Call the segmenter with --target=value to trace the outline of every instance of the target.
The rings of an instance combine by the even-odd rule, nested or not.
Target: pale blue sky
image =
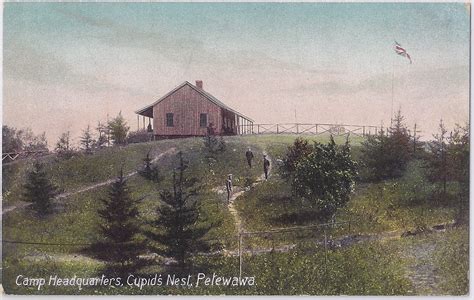
[[[121,110],[135,130],[137,121],[133,111],[150,103],[183,81],[203,80],[205,89],[226,103],[261,123],[296,121],[303,122],[331,122],[373,124],[388,123],[390,118],[391,80],[393,70],[395,107],[401,106],[410,125],[417,121],[428,137],[442,117],[450,125],[467,120],[469,84],[469,12],[463,4],[416,4],[306,3],[302,4],[252,3],[31,3],[5,3],[4,11],[4,123],[19,127],[30,126],[35,132],[46,131],[53,142],[60,133],[59,123],[78,137],[81,129]],[[395,54],[392,47],[395,39],[405,47],[413,58],[413,64]],[[39,119],[38,114],[48,117]]]

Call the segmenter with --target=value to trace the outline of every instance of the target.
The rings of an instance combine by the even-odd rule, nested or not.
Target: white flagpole
[[[391,121],[390,122],[390,126],[392,126],[393,120],[393,114],[394,96],[394,70],[395,60],[393,55],[392,58],[392,70],[391,95],[391,110],[390,117]]]

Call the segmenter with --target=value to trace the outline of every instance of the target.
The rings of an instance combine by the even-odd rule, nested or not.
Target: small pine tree
[[[126,181],[121,170],[117,179],[110,187],[109,193],[107,198],[102,199],[103,207],[97,211],[103,222],[100,226],[100,231],[104,238],[96,247],[105,254],[109,262],[109,270],[118,276],[135,270],[138,265],[138,257],[144,246],[143,242],[139,241],[137,236],[140,232],[140,225],[137,219],[139,213],[135,201],[131,199],[127,186]]]
[[[425,153],[424,146],[423,148],[424,144],[421,140],[421,138],[418,133],[420,132],[419,127],[415,122],[413,129],[413,131],[411,135],[411,151],[414,158],[419,159],[417,158],[422,158]]]
[[[99,149],[105,147],[108,143],[108,128],[100,122],[98,122],[98,124],[96,128],[98,138],[97,139],[94,146]]]
[[[458,222],[468,221],[469,212],[467,208],[469,208],[469,152],[470,154],[469,145],[469,125],[461,126],[457,123],[448,139],[448,146],[447,150],[450,164],[450,179],[458,183],[459,187],[458,197],[459,199],[459,209],[457,219]]]
[[[155,181],[159,181],[160,177],[159,174],[159,170],[157,166],[152,164],[152,160],[150,156],[150,151],[149,151],[144,159],[143,158],[144,163],[144,167],[139,172],[140,175],[149,180]]]
[[[428,153],[425,158],[426,162],[427,171],[427,175],[428,179],[432,182],[441,183],[443,195],[446,195],[447,184],[449,171],[449,167],[447,153],[447,131],[442,120],[440,120],[439,127],[439,132],[433,136],[434,140],[429,143],[429,149]]]
[[[181,152],[178,153],[179,162],[179,166],[173,173],[173,187],[171,191],[167,190],[162,191],[160,195],[162,202],[157,210],[158,218],[151,223],[154,229],[146,232],[148,237],[160,245],[156,247],[152,247],[155,252],[168,257],[172,257],[178,262],[178,267],[182,270],[187,265],[190,254],[200,251],[207,251],[210,245],[201,239],[210,231],[210,226],[203,226],[198,225],[199,210],[196,197],[197,195],[196,180],[185,178],[185,171],[188,167]]]
[[[56,188],[49,180],[43,164],[35,160],[32,170],[27,174],[26,178],[26,182],[24,185],[25,193],[24,191],[23,197],[25,201],[33,203],[33,207],[40,216],[44,216],[52,212],[52,202],[58,193]]]
[[[117,117],[116,117],[108,122],[108,129],[110,130],[110,134],[112,138],[114,145],[122,145],[126,144],[128,132],[130,128],[120,112]]]
[[[56,145],[55,151],[57,152],[58,156],[65,158],[71,158],[73,155],[74,151],[70,145],[70,132],[68,131],[69,132],[62,133],[57,142]]]
[[[380,130],[378,134],[373,136],[369,136],[366,141],[362,143],[362,163],[366,168],[363,173],[365,178],[371,180],[381,180],[400,177],[406,169],[409,161],[413,158],[412,151],[412,138],[404,122],[404,118],[399,110],[387,132]]]
[[[389,130],[389,153],[389,160],[391,163],[392,170],[391,171],[391,177],[399,177],[403,174],[410,159],[412,158],[411,143],[410,144],[411,137],[407,127],[404,123],[404,118],[401,113],[399,109],[393,120],[392,125]]]
[[[92,152],[92,147],[95,141],[93,140],[92,135],[89,124],[86,129],[83,132],[83,134],[80,141],[81,143],[82,148],[86,153],[87,154],[91,154]]]
[[[362,153],[361,159],[363,167],[361,176],[363,179],[374,180],[381,180],[390,177],[391,171],[390,165],[386,163],[387,159],[388,146],[389,142],[388,137],[382,128],[376,135],[369,135],[366,140],[362,144],[361,154]]]

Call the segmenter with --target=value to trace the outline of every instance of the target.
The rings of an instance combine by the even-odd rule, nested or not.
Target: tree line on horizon
[[[79,139],[79,147],[74,147],[71,135],[69,131],[61,133],[56,142],[53,149],[61,158],[69,158],[80,152],[90,154],[99,149],[107,147],[125,145],[129,143],[145,142],[150,140],[150,137],[146,130],[130,131],[130,128],[120,112],[117,116],[106,122],[99,121],[94,129],[89,125],[83,130]],[[32,151],[43,151],[46,153],[51,152],[47,141],[45,132],[37,135],[29,128],[23,129],[19,129],[6,125],[2,125],[2,153],[12,153]]]

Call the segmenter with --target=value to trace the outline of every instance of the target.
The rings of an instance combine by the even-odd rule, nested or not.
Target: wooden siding
[[[222,122],[221,108],[193,89],[189,86],[185,85],[164,99],[153,107],[153,125],[155,135],[164,136],[204,136],[208,129],[200,126],[199,122],[201,113],[207,113],[208,117],[208,124],[213,122],[216,134],[221,134]],[[173,113],[174,117],[174,127],[166,127],[166,113]]]

